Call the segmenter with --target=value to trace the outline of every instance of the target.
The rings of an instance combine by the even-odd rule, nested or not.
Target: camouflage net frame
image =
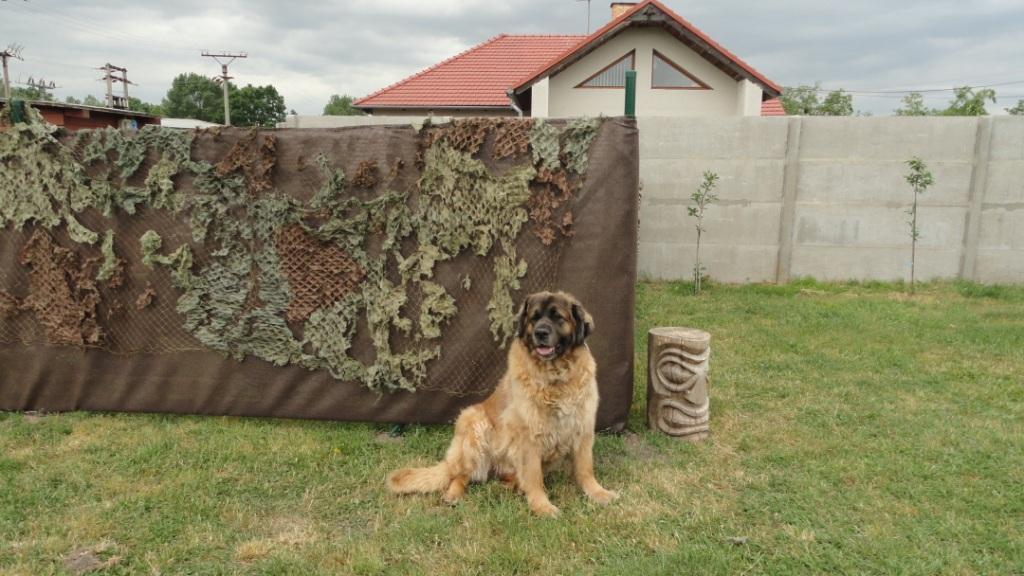
[[[459,294],[474,287],[469,273],[446,285],[436,277],[440,265],[475,258],[494,274],[485,308],[494,342],[505,347],[514,333],[515,302],[530,268],[516,248],[525,225],[544,248],[573,236],[571,202],[586,175],[588,150],[604,119],[575,119],[562,126],[537,119],[469,119],[421,127],[413,176],[399,157],[383,165],[374,158],[346,158],[352,178],[326,153],[297,160],[311,182],[306,197],[279,191],[273,175],[280,156],[274,131],[246,131],[221,158],[207,158],[195,152],[196,142],[229,138],[230,130],[176,131],[148,126],[134,133],[110,129],[60,133],[29,108],[29,122],[0,130],[0,229],[32,232],[22,250],[23,281],[0,270],[0,342],[42,342],[55,346],[94,347],[127,354],[139,351],[110,322],[129,314],[163,314],[169,338],[148,353],[209,348],[241,361],[250,356],[273,363],[329,372],[335,379],[360,382],[371,391],[416,390],[426,379],[428,364],[442,353],[440,340],[447,326],[459,313]],[[372,342],[373,354],[356,354],[354,344],[360,337]],[[112,218],[139,222],[113,230]],[[129,280],[146,273],[146,282]]]

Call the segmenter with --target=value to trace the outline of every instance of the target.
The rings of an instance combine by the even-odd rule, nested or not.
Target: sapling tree
[[[710,170],[703,173],[701,184],[691,196],[693,203],[688,209],[688,214],[697,219],[696,228],[697,232],[696,259],[693,271],[694,275],[694,294],[699,294],[701,289],[701,281],[704,271],[700,258],[701,237],[704,231],[703,219],[707,207],[719,198],[714,192],[719,176]]]
[[[906,212],[911,217],[908,222],[912,244],[910,287],[910,292],[914,293],[916,254],[916,243],[921,234],[917,224],[918,208],[918,198],[923,193],[933,184],[934,179],[927,166],[921,158],[914,157],[906,162],[911,171],[905,176],[906,181],[913,187],[914,199],[911,209]]]

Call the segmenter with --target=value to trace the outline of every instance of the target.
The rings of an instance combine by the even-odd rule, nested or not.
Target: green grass
[[[89,553],[102,574],[683,574],[1024,574],[1024,289],[963,284],[923,284],[912,298],[891,284],[820,284],[802,280],[785,286],[708,286],[699,298],[685,284],[641,284],[638,289],[636,393],[627,434],[600,437],[596,447],[597,477],[623,497],[606,509],[590,505],[564,474],[549,478],[548,487],[563,516],[554,521],[531,518],[522,499],[493,483],[472,488],[460,506],[447,507],[435,496],[393,498],[382,489],[385,473],[399,465],[431,462],[442,455],[451,434],[448,427],[411,427],[401,439],[388,438],[385,426],[258,419],[79,413],[37,417],[0,412],[0,574],[73,574],[65,559],[74,552]],[[692,445],[644,429],[646,330],[659,325],[695,326],[712,332],[712,437]]]

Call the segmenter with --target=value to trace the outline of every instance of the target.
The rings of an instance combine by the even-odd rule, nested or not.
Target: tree
[[[340,116],[361,115],[366,114],[361,110],[357,109],[352,106],[354,99],[352,96],[346,95],[340,96],[334,93],[324,108],[323,115],[336,115]]]
[[[988,114],[985,105],[985,101],[996,102],[996,91],[990,88],[982,89],[975,92],[973,88],[969,87],[959,87],[955,89],[955,96],[946,109],[938,112],[938,114],[948,116],[982,116]]]
[[[231,101],[231,112],[232,124],[238,126],[276,127],[276,123],[285,121],[286,108],[284,99],[273,86],[269,85],[256,87],[249,85],[237,90],[230,86],[229,94]]]
[[[906,212],[912,218],[908,222],[912,244],[912,251],[910,285],[910,292],[914,293],[916,255],[916,243],[920,236],[920,232],[917,225],[918,207],[918,199],[934,182],[933,176],[922,159],[916,156],[906,162],[911,171],[905,176],[905,180],[913,187],[914,199],[911,209]]]
[[[158,116],[163,116],[163,111],[161,105],[144,102],[141,99],[133,97],[129,97],[129,110],[142,112],[148,114]]]
[[[65,103],[78,105],[82,104],[82,101],[72,96],[67,96],[65,99]]]
[[[844,93],[841,89],[829,93],[818,109],[817,115],[832,116],[853,116],[852,95]]]
[[[780,97],[782,103],[787,115],[813,115],[814,110],[820,105],[817,93],[821,85],[817,83],[813,86],[802,85],[797,87],[788,87],[784,89]]]
[[[818,116],[853,116],[852,95],[845,93],[842,89],[829,92],[822,102],[817,94],[822,91],[818,82],[813,86],[804,85],[785,88],[780,98],[787,115]]]
[[[689,215],[697,219],[696,227],[697,233],[696,253],[694,269],[694,295],[699,294],[701,289],[701,282],[704,270],[700,260],[700,249],[702,235],[704,231],[703,220],[706,208],[717,200],[718,196],[714,191],[719,177],[714,171],[704,171],[702,181],[697,190],[692,193],[691,198],[694,204],[687,208]]]
[[[97,106],[99,107],[106,106],[106,102],[102,101],[93,95],[89,93],[84,99],[82,103],[89,106]]]
[[[924,104],[923,96],[919,93],[913,92],[908,94],[902,99],[903,107],[896,109],[894,113],[898,116],[926,116],[932,113]]]
[[[175,77],[170,88],[163,100],[161,106],[165,115],[174,118],[189,118],[218,123],[224,123],[224,117],[222,89],[213,79],[194,73],[184,73]]]
[[[1009,108],[1005,109],[1010,115],[1024,116],[1024,99],[1018,101],[1018,103],[1013,108]]]
[[[51,101],[55,99],[44,90],[32,86],[26,87],[15,86],[11,88],[11,95],[12,99],[28,100],[33,101]]]

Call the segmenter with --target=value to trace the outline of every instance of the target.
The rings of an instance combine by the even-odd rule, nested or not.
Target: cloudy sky
[[[231,65],[236,83],[272,84],[285,96],[287,107],[303,114],[319,114],[331,94],[365,95],[500,33],[584,33],[587,26],[587,3],[573,0],[363,0],[324,2],[264,0],[204,0],[118,1],[0,0],[0,45],[22,44],[24,61],[11,61],[12,80],[44,77],[57,83],[56,97],[95,95],[102,97],[105,87],[96,68],[107,62],[127,68],[133,96],[159,103],[175,75],[189,71],[214,76],[220,69],[213,60],[199,56],[202,50],[246,51],[250,56]],[[854,108],[882,116],[898,106],[901,94],[856,92],[941,89],[956,85],[993,86],[1001,100],[988,111],[998,114],[1024,96],[1024,0],[859,0],[855,2],[823,2],[819,0],[665,0],[666,4],[779,84],[789,86],[819,82],[826,88],[843,88],[855,93]],[[593,1],[590,25],[595,28],[609,19],[608,1]],[[937,108],[949,100],[949,92],[926,92],[926,103]]]

